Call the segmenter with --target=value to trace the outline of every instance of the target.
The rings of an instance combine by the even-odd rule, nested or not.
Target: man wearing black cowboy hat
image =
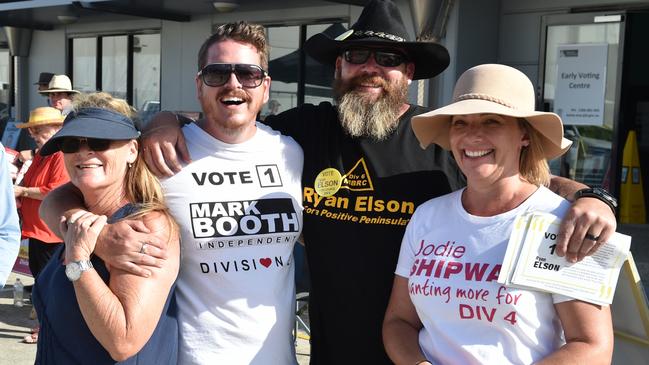
[[[33,84],[38,86],[38,92],[48,89],[48,87],[49,83],[54,75],[53,73],[47,72],[42,72],[39,74],[39,78],[38,81]]]
[[[427,110],[421,106],[409,105],[407,101],[408,84],[413,80],[433,77],[443,71],[450,62],[446,48],[435,43],[411,42],[396,5],[390,0],[371,0],[350,30],[333,39],[321,34],[308,40],[304,49],[318,61],[336,65],[334,88],[336,104],[304,105],[267,118],[265,122],[295,139],[304,148],[303,192],[304,214],[304,236],[311,279],[309,314],[311,323],[311,364],[391,363],[384,351],[381,339],[381,327],[390,292],[402,235],[414,209],[423,202],[463,186],[464,180],[448,152],[433,146],[422,152],[410,126],[410,118]],[[144,142],[149,161],[156,161],[156,166],[150,166],[161,175],[171,175],[180,168],[172,146],[176,143],[184,144],[184,138],[178,132],[176,118],[170,114],[163,114],[150,124],[148,139]],[[607,205],[592,199],[584,199],[573,209],[596,212],[598,216],[581,216],[573,238],[587,252],[593,243],[582,240],[587,231],[609,235],[614,229],[615,219]],[[179,154],[189,161],[189,154],[180,147]]]

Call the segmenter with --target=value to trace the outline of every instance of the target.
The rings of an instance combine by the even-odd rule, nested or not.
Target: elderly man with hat
[[[39,90],[39,93],[47,96],[49,105],[59,110],[65,116],[71,111],[72,105],[72,101],[74,94],[78,94],[79,91],[72,89],[72,84],[70,78],[65,75],[53,75],[50,80],[48,86],[45,90]]]
[[[406,225],[417,206],[428,199],[448,193],[463,186],[465,181],[449,153],[434,145],[422,152],[410,126],[411,118],[428,110],[424,107],[407,104],[407,90],[412,80],[431,78],[443,71],[449,64],[449,55],[444,47],[435,43],[410,41],[397,6],[390,0],[372,0],[365,7],[358,21],[346,32],[333,39],[319,33],[306,42],[305,49],[317,61],[335,65],[334,95],[336,104],[304,105],[267,118],[264,122],[295,139],[304,149],[303,191],[304,217],[303,232],[311,278],[309,314],[311,323],[311,364],[391,363],[384,351],[381,336],[381,327],[390,292],[400,244]],[[145,157],[151,168],[160,175],[171,175],[181,169],[177,153],[186,161],[190,160],[176,117],[169,113],[162,113],[150,124],[144,141]],[[596,246],[596,242],[583,240],[588,231],[604,240],[614,231],[615,218],[608,205],[595,199],[583,199],[573,206],[564,225],[564,236],[570,237],[571,260],[584,255]],[[584,185],[554,178],[554,190],[565,188],[573,192]],[[135,273],[143,273],[142,268],[133,268],[143,259],[134,257],[132,262],[112,263]],[[138,244],[134,242],[123,250],[133,251]],[[564,238],[561,249],[565,251],[568,240]]]

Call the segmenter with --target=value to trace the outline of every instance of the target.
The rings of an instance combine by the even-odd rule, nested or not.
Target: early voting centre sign
[[[564,124],[571,125],[603,125],[607,56],[608,44],[565,44],[558,46],[557,69],[557,78],[554,102],[554,110],[562,119]]]

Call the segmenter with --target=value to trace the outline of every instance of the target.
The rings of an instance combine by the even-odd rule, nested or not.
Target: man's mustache
[[[238,89],[226,89],[224,90],[223,90],[217,94],[217,100],[219,100],[225,97],[238,98],[242,99],[245,102],[249,102],[251,99],[250,95],[247,94],[244,90]]]
[[[365,85],[371,85],[376,87],[380,87],[383,91],[387,92],[389,88],[388,82],[383,78],[377,75],[360,75],[352,78],[348,83],[348,90],[352,90],[358,87]]]

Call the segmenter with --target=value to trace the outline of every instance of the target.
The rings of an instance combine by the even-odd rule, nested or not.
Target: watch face
[[[67,265],[66,264],[65,273],[69,280],[74,281],[78,280],[81,274],[81,268],[79,263],[75,262],[72,262]]]

